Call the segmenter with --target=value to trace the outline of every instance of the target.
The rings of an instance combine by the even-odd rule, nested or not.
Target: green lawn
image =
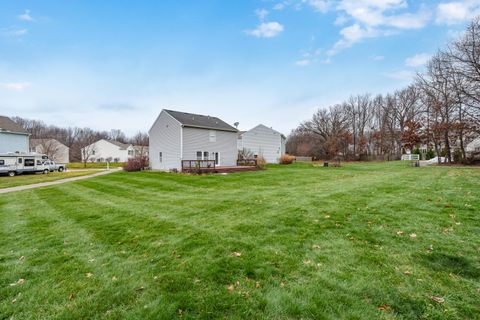
[[[150,172],[132,173],[122,172],[52,187],[0,195],[0,319],[153,319],[192,318],[215,319],[480,319],[480,168],[431,167],[413,168],[402,162],[348,164],[341,168],[326,168],[303,164],[270,167],[264,171],[225,175],[195,176]]]
[[[106,169],[108,164],[104,163],[90,162],[86,163],[86,168],[84,163],[80,162],[73,162],[67,164],[67,168],[70,169],[86,169],[84,168],[91,169]],[[109,163],[109,167],[112,168],[118,168],[122,167],[126,164],[122,162],[111,162],[113,163]]]
[[[98,172],[91,170],[81,170],[83,171],[71,172],[54,172],[47,174],[40,174],[42,173],[34,174],[28,174],[20,175],[13,177],[4,176],[0,176],[0,189],[5,188],[34,184],[38,183],[54,181],[69,178],[87,175],[92,174]]]

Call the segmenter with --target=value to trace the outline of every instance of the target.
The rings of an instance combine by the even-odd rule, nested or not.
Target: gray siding
[[[29,136],[24,134],[18,134],[12,133],[0,132],[0,153],[13,152],[19,151],[20,152],[29,152]]]
[[[237,150],[237,133],[224,131],[214,130],[216,134],[216,142],[210,142],[210,130],[204,129],[184,127],[183,130],[183,159],[188,160],[197,160],[197,151],[205,152],[205,151],[209,152],[209,158],[214,161],[213,153],[217,151],[220,155],[220,161],[219,166],[235,166],[236,164],[238,151]]]
[[[162,111],[149,132],[149,156],[151,168],[157,170],[169,170],[174,168],[180,170],[181,168],[181,136],[182,128],[178,121],[176,120],[164,111]],[[162,151],[162,162],[160,162],[159,155]]]
[[[285,140],[280,133],[274,130],[263,125],[259,125],[254,128],[242,134],[242,144],[243,148],[249,150],[255,154],[259,156],[263,156],[268,163],[278,163],[280,157],[285,151]]]

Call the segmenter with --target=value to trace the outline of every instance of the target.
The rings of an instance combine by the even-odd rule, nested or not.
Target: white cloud
[[[417,67],[425,65],[430,59],[431,57],[431,55],[427,53],[420,53],[406,59],[405,61],[405,65],[409,67]]]
[[[327,55],[332,56],[336,54],[342,50],[350,47],[366,38],[373,38],[382,35],[382,32],[376,29],[369,27],[363,27],[358,24],[354,24],[344,28],[340,32],[342,38],[338,41],[335,44],[331,49],[327,51]]]
[[[400,70],[398,71],[392,72],[385,75],[393,79],[405,81],[410,81],[415,77],[415,73],[411,71],[407,70]]]
[[[22,14],[17,16],[18,19],[25,21],[34,21],[33,17],[30,14],[30,10],[24,10],[26,11]]]
[[[371,58],[375,61],[381,61],[385,59],[386,58],[382,55],[376,55],[378,56],[374,56]]]
[[[27,88],[31,86],[31,83],[27,82],[9,82],[5,83],[0,83],[0,87],[8,90],[15,91],[22,91]]]
[[[330,8],[332,4],[331,0],[302,0],[309,5],[314,8],[314,10],[322,13],[326,13]]]
[[[345,25],[348,21],[348,17],[344,15],[338,15],[334,23],[337,26],[341,26]]]
[[[28,32],[28,30],[24,28],[19,28],[11,27],[9,28],[4,28],[0,29],[0,36],[5,37],[20,37],[26,35]]]
[[[312,61],[309,59],[301,59],[303,60],[299,60],[295,62],[295,65],[305,67],[303,66],[308,66],[310,65]]]
[[[264,21],[267,16],[268,16],[269,12],[265,9],[257,9],[255,12],[255,13],[258,17],[261,20],[259,21]]]
[[[436,12],[436,22],[442,24],[446,24],[450,25],[464,22],[469,20],[473,18],[480,13],[480,1],[476,0],[466,0],[462,1],[452,1],[438,4]]]
[[[270,38],[278,36],[284,29],[283,25],[277,22],[263,22],[254,29],[252,30],[247,30],[246,33],[253,36],[261,38]]]
[[[283,10],[287,5],[288,4],[284,2],[281,2],[276,4],[273,6],[274,11],[275,10]]]

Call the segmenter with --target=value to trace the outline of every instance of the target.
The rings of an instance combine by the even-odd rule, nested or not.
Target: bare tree
[[[81,158],[85,168],[87,163],[94,155],[96,151],[96,147],[95,142],[99,141],[98,134],[92,130],[88,128],[78,129],[77,141],[79,148],[81,152]]]

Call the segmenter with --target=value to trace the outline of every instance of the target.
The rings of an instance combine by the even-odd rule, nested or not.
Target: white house
[[[150,166],[156,170],[170,170],[172,169],[181,170],[181,160],[214,160],[217,166],[235,166],[237,162],[237,149],[236,142],[238,130],[220,119],[215,117],[181,112],[163,109],[149,131],[150,146],[149,144]]]
[[[38,153],[45,154],[52,160],[58,163],[69,163],[69,152],[70,148],[55,139],[30,139],[30,152],[34,152]]]
[[[148,146],[140,146],[129,144],[127,144],[116,141],[104,139],[98,141],[81,149],[82,161],[84,161],[87,157],[87,161],[94,162],[127,162],[128,160],[137,156],[148,156]]]
[[[269,163],[278,163],[281,155],[285,154],[285,147],[286,137],[279,132],[262,124],[260,124],[248,131],[242,132],[238,137],[237,146],[239,151],[244,150],[251,152],[256,157],[262,157]]]
[[[479,137],[468,143],[465,149],[466,152],[480,152],[480,137]]]
[[[0,116],[0,153],[17,152],[28,153],[29,149],[29,133],[25,129],[15,122],[9,118],[4,116]]]

